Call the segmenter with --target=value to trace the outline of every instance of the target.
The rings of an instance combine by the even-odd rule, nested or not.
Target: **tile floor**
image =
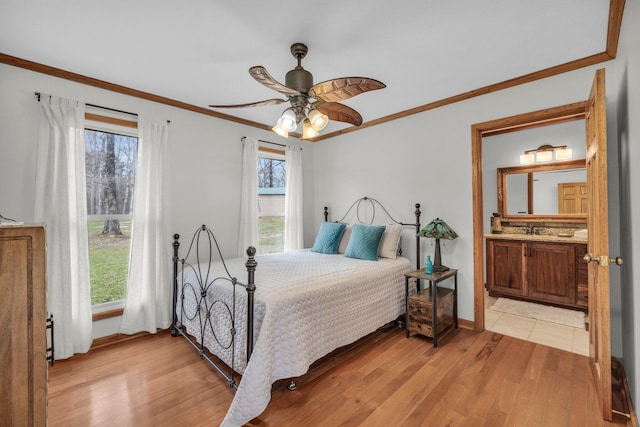
[[[588,332],[583,328],[576,328],[526,317],[517,316],[490,310],[491,305],[495,302],[496,298],[491,297],[487,295],[485,302],[485,328],[487,330],[557,348],[579,354],[588,356],[589,352],[589,337]]]

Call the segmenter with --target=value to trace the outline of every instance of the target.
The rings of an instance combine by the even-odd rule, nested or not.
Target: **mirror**
[[[498,193],[498,210],[506,220],[557,220],[561,219],[579,222],[586,222],[586,178],[585,159],[509,167],[497,169]]]

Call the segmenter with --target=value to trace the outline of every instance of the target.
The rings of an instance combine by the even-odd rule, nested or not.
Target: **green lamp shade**
[[[438,239],[453,240],[458,237],[457,233],[446,224],[442,219],[436,218],[424,227],[417,235],[421,237],[433,238]]]
[[[443,220],[436,218],[426,225],[423,229],[418,232],[417,236],[436,239],[433,266],[433,272],[440,272],[447,271],[449,268],[441,264],[440,239],[453,240],[458,237],[457,233],[446,224]]]

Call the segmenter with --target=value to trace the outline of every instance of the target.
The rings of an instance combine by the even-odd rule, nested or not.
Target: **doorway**
[[[586,229],[586,212],[569,212],[569,208],[578,201],[576,194],[577,182],[586,187],[586,141],[585,120],[575,120],[535,127],[483,137],[483,191],[484,232],[489,233],[492,228],[489,219],[496,219],[495,215],[501,215],[502,225],[491,234],[495,239],[486,255],[487,259],[505,266],[504,249],[508,241],[499,239],[502,235],[522,231],[526,225],[531,225],[531,232],[552,240],[557,234],[573,237],[575,231]],[[570,262],[557,261],[562,270],[567,269],[566,273],[551,274],[548,269],[531,271],[533,258],[526,251],[521,270],[537,276],[515,281],[513,290],[504,287],[515,278],[502,267],[487,274],[486,279],[492,283],[485,292],[485,329],[532,342],[587,356],[589,351],[589,337],[585,325],[586,297],[586,265],[572,254]],[[564,149],[561,157],[552,152],[552,161],[540,161],[533,155],[531,161],[523,154],[543,144]],[[547,247],[544,252],[555,259],[563,259],[568,252],[558,251],[566,246],[556,246],[553,250]],[[585,244],[575,247],[577,255],[586,245],[586,240],[571,241]],[[511,256],[522,253],[514,247]],[[540,216],[548,216],[549,222],[540,220]],[[528,295],[537,301],[524,301]],[[561,308],[553,304],[564,304]],[[512,242],[519,247],[520,242]],[[567,238],[562,236],[560,243]]]
[[[588,266],[589,363],[604,419],[612,420],[612,396],[609,286],[609,263],[622,264],[622,257],[612,258],[608,253],[608,213],[605,76],[604,69],[598,69],[595,74],[587,101],[472,125],[472,159],[474,274],[474,325],[478,331],[485,327],[484,276],[483,218],[482,163],[482,136],[492,135],[571,120],[584,119],[586,124],[586,155],[588,222],[587,253],[581,258]]]
[[[485,217],[489,212],[484,213],[483,168],[483,138],[496,135],[576,120],[584,120],[585,114],[586,102],[581,102],[561,106],[477,124],[472,126],[472,167],[473,189],[473,218],[474,230],[473,234],[474,248],[474,326],[476,330],[485,330],[485,307],[484,266],[485,260],[484,241]]]

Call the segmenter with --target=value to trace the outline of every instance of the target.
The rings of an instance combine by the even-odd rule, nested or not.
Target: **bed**
[[[174,235],[174,311],[172,336],[182,335],[237,392],[223,421],[224,426],[242,425],[262,413],[270,401],[272,384],[278,380],[296,378],[306,373],[312,363],[336,349],[349,344],[402,317],[405,311],[405,273],[413,269],[409,260],[398,254],[400,236],[403,228],[410,227],[415,235],[420,227],[420,209],[416,203],[415,222],[409,224],[395,221],[377,200],[365,196],[355,202],[343,218],[354,208],[358,220],[349,226],[341,221],[329,222],[327,209],[313,248],[273,255],[255,255],[255,248],[247,249],[247,258],[224,260],[212,230],[203,225],[196,230],[184,258],[179,257],[179,236]],[[359,213],[363,203],[381,209],[393,224],[379,226],[361,223]],[[380,234],[375,256],[366,248]],[[419,262],[420,245],[416,237],[416,262]],[[296,385],[291,379],[290,389]],[[362,246],[363,234],[366,244]]]

